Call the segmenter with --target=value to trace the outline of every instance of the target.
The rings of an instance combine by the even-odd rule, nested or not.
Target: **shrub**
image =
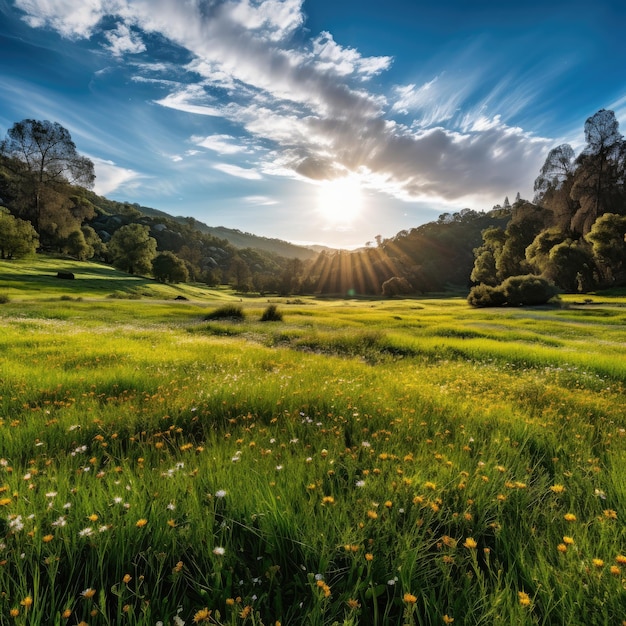
[[[468,296],[468,302],[471,306],[478,307],[488,307],[501,306],[505,304],[505,297],[503,291],[498,287],[494,287],[484,284],[480,284],[472,288]]]
[[[382,294],[387,297],[391,297],[403,295],[408,295],[414,292],[413,288],[406,278],[394,276],[383,283],[381,288],[382,290]]]
[[[205,320],[224,319],[230,319],[243,320],[245,316],[243,309],[239,306],[235,305],[223,305],[205,316]]]
[[[10,302],[10,299],[8,295],[6,294],[0,294],[0,304],[5,304]]]
[[[522,276],[513,276],[506,279],[500,286],[503,292],[507,304],[512,306],[527,305],[538,305],[545,304],[559,292],[554,285],[544,278],[533,275],[524,275]]]
[[[472,288],[468,296],[468,302],[471,306],[480,307],[501,306],[505,305],[514,306],[526,305],[528,306],[545,304],[558,293],[557,288],[550,282],[544,278],[532,275],[510,277],[497,287],[481,284]]]
[[[276,304],[269,304],[262,314],[260,321],[262,322],[271,321],[282,321],[283,317],[282,312],[278,311]]]

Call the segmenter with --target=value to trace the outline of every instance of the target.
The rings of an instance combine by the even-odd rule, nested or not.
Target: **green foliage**
[[[10,298],[7,294],[1,293],[0,294],[0,304],[6,304],[10,302]]]
[[[156,279],[162,282],[176,283],[185,282],[189,279],[189,273],[184,261],[171,252],[166,251],[158,254],[152,261],[152,273]]]
[[[31,223],[15,217],[9,213],[8,209],[0,206],[0,259],[11,259],[18,258],[34,254],[39,244],[39,238]]]
[[[278,322],[283,320],[283,314],[278,309],[277,305],[271,304],[266,307],[259,321],[265,322],[270,321],[278,321]]]
[[[468,297],[468,303],[473,306],[480,307],[486,307],[507,305],[512,306],[529,306],[545,304],[558,294],[557,288],[549,281],[541,277],[533,275],[508,277],[501,285],[494,287],[482,284],[472,288]]]
[[[113,265],[117,268],[132,274],[149,274],[152,269],[152,261],[156,255],[157,241],[150,236],[148,227],[140,224],[129,224],[120,228],[113,235],[108,245],[108,250],[112,258]]]
[[[219,307],[205,316],[205,320],[227,319],[242,320],[245,318],[245,314],[241,306],[232,304],[226,304]]]

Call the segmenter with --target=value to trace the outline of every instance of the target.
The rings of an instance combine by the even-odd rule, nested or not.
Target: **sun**
[[[323,183],[319,188],[317,210],[329,225],[346,225],[352,223],[361,213],[363,206],[363,195],[360,181],[355,177],[348,176]]]

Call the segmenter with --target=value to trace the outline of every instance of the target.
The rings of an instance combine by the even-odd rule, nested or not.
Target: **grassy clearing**
[[[472,310],[460,299],[384,301],[276,301],[283,321],[262,323],[267,299],[236,300],[244,319],[204,319],[234,297],[224,292],[204,292],[188,302],[108,299],[109,287],[93,292],[77,283],[62,301],[43,278],[34,298],[19,288],[21,277],[3,271],[0,292],[12,283],[10,298],[0,312],[0,624],[241,624],[469,624],[621,624],[626,618],[626,484],[625,307],[618,297],[561,310]]]

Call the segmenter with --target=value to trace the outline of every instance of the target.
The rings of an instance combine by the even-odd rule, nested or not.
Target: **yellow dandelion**
[[[613,564],[610,568],[610,573],[615,576],[619,576],[621,572],[621,570],[618,566],[614,565]]]
[[[531,600],[529,596],[526,592],[522,591],[518,591],[518,600],[520,605],[526,607],[530,606],[531,602]]]
[[[31,596],[27,596],[19,603],[27,609],[31,607],[33,603],[33,600]]]
[[[50,542],[54,539],[54,535],[50,534],[48,534],[42,537],[42,541],[45,543],[49,543]]]
[[[564,515],[564,519],[569,522],[574,522],[577,520],[576,515],[575,515],[572,513],[567,513]]]
[[[15,618],[19,616],[19,609],[17,608],[12,608],[10,611],[10,616]]]
[[[567,552],[567,545],[564,543],[559,543],[557,546],[557,550],[561,553],[563,553]]]
[[[424,483],[424,488],[432,491],[436,490],[436,484],[433,482],[428,481]]]
[[[323,505],[328,504],[334,504],[335,502],[335,500],[333,496],[324,496],[322,499],[322,503]]]
[[[196,623],[204,622],[209,621],[211,613],[211,612],[207,607],[196,612],[193,618],[193,622]]]
[[[122,581],[124,584],[128,584],[132,579],[131,575],[129,574],[125,574],[122,580]]]
[[[405,593],[403,597],[403,601],[407,604],[411,605],[416,603],[418,598],[414,595],[409,593]]]
[[[0,506],[6,506],[10,504],[12,500],[11,499],[11,498],[6,497],[1,499],[0,500]]]
[[[64,619],[69,619],[72,614],[72,610],[68,608],[64,610],[61,616]]]
[[[476,549],[478,544],[477,543],[472,537],[467,537],[463,545],[465,547],[468,549]]]
[[[454,618],[450,617],[446,614],[442,617],[442,619],[443,623],[447,625],[451,624],[454,622]]]
[[[391,509],[393,505],[392,502],[393,501],[387,500],[384,504],[385,507],[389,509]]]
[[[135,524],[137,528],[142,528],[146,526],[148,522],[148,520],[144,518],[140,518],[142,519],[137,520],[136,524]]]
[[[565,543],[567,545],[573,545],[575,542],[572,536],[563,536],[563,543]]]
[[[550,487],[551,491],[556,494],[560,494],[562,493],[566,490],[564,486],[561,484],[555,484]]]
[[[241,611],[239,615],[242,619],[246,619],[250,614],[252,610],[252,608],[250,605],[246,605]]]
[[[616,556],[615,560],[618,564],[622,565],[626,565],[626,556],[620,554]]]
[[[92,588],[88,588],[81,592],[81,596],[82,596],[87,599],[89,599],[93,598],[96,593],[96,590]]]
[[[227,606],[232,606],[235,604],[235,600],[232,598],[227,598],[225,602]]]
[[[365,555],[365,559],[370,562],[374,560],[374,555],[371,553],[366,553]]]
[[[368,510],[367,513],[367,517],[370,519],[374,520],[378,518],[378,516],[377,512],[372,510]]]
[[[349,608],[354,610],[360,608],[360,603],[355,599],[348,599],[346,603]]]
[[[100,517],[96,514],[90,514],[87,519],[92,522],[94,522],[98,520],[99,518]]]
[[[617,514],[616,510],[608,509],[603,511],[603,514],[606,519],[617,519]]]
[[[604,562],[602,559],[598,558],[593,558],[592,561],[593,566],[599,569],[603,567],[604,566]]]

